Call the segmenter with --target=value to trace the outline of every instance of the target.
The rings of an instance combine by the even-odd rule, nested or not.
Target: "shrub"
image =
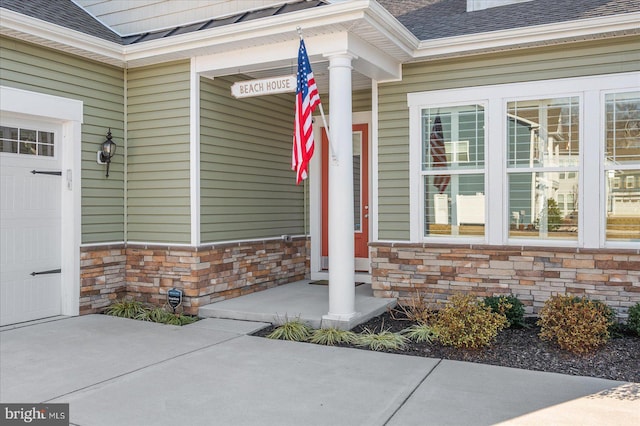
[[[352,344],[356,342],[357,336],[354,332],[346,330],[342,330],[334,328],[321,328],[323,329],[314,330],[309,340],[312,343],[328,345],[332,346],[338,344]]]
[[[499,296],[486,297],[483,301],[485,305],[491,308],[492,312],[504,314],[506,317],[508,322],[507,327],[520,328],[525,327],[524,316],[524,305],[516,296],[510,295],[508,296],[503,295]]]
[[[562,349],[577,353],[586,353],[592,351],[605,344],[610,337],[610,329],[615,323],[615,314],[608,306],[601,302],[568,295],[556,295],[547,300],[540,312],[538,323],[541,327],[540,337],[544,340],[552,341],[558,344]]]
[[[449,302],[438,314],[434,324],[434,330],[440,342],[444,345],[462,348],[478,348],[490,344],[501,330],[507,325],[507,320],[504,314],[492,312],[491,308],[478,301],[474,295],[455,294]]]
[[[272,339],[287,340],[303,342],[308,340],[310,338],[312,330],[309,326],[298,319],[294,320],[287,320],[276,328],[268,335],[265,337]]]
[[[628,310],[628,316],[627,327],[640,336],[640,302],[638,302]]]
[[[409,304],[399,305],[398,308],[390,310],[390,315],[395,319],[404,319],[421,324],[427,324],[433,319],[434,311],[431,307],[429,302],[425,296],[417,290],[416,295],[411,297],[411,300]],[[395,315],[396,312],[401,313],[400,318]],[[403,314],[405,318],[401,318]]]
[[[405,348],[407,343],[407,338],[399,333],[394,333],[388,330],[384,330],[378,333],[375,332],[367,328],[365,328],[360,335],[358,335],[356,343],[360,346],[367,347],[372,350],[378,351],[387,350],[401,350]]]
[[[125,318],[134,319],[138,319],[142,317],[146,314],[147,310],[144,305],[140,302],[134,300],[128,299],[123,299],[113,303],[113,304],[106,308],[104,312],[108,315]]]
[[[132,319],[155,322],[158,323],[176,325],[186,325],[198,321],[197,317],[185,315],[181,313],[171,313],[163,308],[151,308],[146,307],[140,302],[132,300],[124,299],[114,303],[105,309],[104,314]]]
[[[419,323],[411,326],[401,331],[401,334],[409,339],[418,343],[430,343],[436,339],[437,335],[432,326],[423,323]]]

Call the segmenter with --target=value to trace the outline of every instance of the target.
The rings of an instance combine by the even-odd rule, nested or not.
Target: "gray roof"
[[[132,44],[221,26],[303,10],[328,4],[325,0],[304,0],[237,14],[219,19],[207,19],[198,23],[134,35],[122,37],[107,27],[70,0],[0,0],[0,7],[7,9],[51,23],[75,30],[90,35],[120,44]]]
[[[377,0],[380,4],[388,10],[420,40],[431,40],[441,38],[525,27],[635,12],[640,12],[640,0],[536,0],[491,8],[472,12],[466,12],[466,0]]]
[[[420,40],[429,40],[448,37],[524,27],[635,12],[640,12],[640,0],[535,0],[466,13],[466,0],[376,0],[392,14]],[[131,44],[261,18],[278,15],[325,5],[325,0],[301,1],[244,13],[220,19],[208,19],[199,23],[125,37],[121,37],[93,17],[70,0],[0,0],[0,7],[120,44]]]
[[[212,19],[189,25],[124,37],[123,40],[124,44],[131,44],[192,32],[248,21],[256,19],[279,15],[320,6],[327,4],[324,0],[317,0],[311,1],[307,0],[303,0],[294,3],[290,3],[253,11],[245,12],[219,19]]]
[[[100,38],[120,44],[122,40],[120,36],[88,14],[85,10],[69,0],[0,0],[0,7],[14,11],[18,13],[74,30],[79,31]]]

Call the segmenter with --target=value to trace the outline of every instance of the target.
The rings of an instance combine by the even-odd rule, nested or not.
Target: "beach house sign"
[[[242,98],[259,96],[277,94],[291,92],[295,92],[296,88],[296,75],[287,75],[289,76],[284,76],[235,82],[231,87],[231,93],[236,98]]]

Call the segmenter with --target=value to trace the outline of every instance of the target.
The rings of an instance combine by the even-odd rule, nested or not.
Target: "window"
[[[424,209],[424,236],[449,235],[447,236],[473,235],[480,236],[484,235],[485,218],[484,176],[485,152],[484,107],[480,105],[467,105],[463,106],[423,109],[421,113],[422,133],[421,167],[423,177]]]
[[[385,222],[377,222],[387,232],[408,230],[411,242],[475,243],[480,242],[492,245],[560,246],[586,248],[616,247],[640,249],[640,93],[638,86],[640,71],[617,74],[457,88],[410,93],[406,96],[409,109],[409,197],[384,189]],[[390,189],[404,178],[397,167],[404,161],[404,153],[391,143],[379,151],[380,167],[385,169]],[[409,224],[392,218],[387,212],[404,211],[407,207],[408,202]]]
[[[605,96],[605,180],[607,204],[606,209],[606,240],[628,241],[640,239],[640,189],[636,183],[636,179],[640,177],[640,92],[634,92],[612,93]]]
[[[573,197],[564,196],[578,191],[578,175],[580,147],[579,124],[579,99],[575,97],[564,98],[540,99],[508,102],[506,122],[507,126],[507,163],[509,212],[519,212],[518,222],[509,224],[509,238],[552,238],[577,239],[577,207],[573,202]],[[571,210],[567,208],[568,200]]]
[[[14,127],[0,126],[0,152],[5,153],[51,157],[54,157],[54,133],[50,132]]]
[[[628,189],[633,189],[635,185],[635,176],[626,176],[625,181],[625,188]]]

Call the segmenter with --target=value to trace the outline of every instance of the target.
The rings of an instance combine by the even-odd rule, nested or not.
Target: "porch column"
[[[354,56],[347,53],[327,55],[330,61],[329,68],[330,127],[329,176],[328,221],[329,271],[329,313],[322,318],[331,326],[340,327],[339,321],[347,321],[356,315],[355,308],[355,278],[353,164],[352,129],[352,109],[351,62]],[[336,147],[336,152],[332,152],[332,147]]]

